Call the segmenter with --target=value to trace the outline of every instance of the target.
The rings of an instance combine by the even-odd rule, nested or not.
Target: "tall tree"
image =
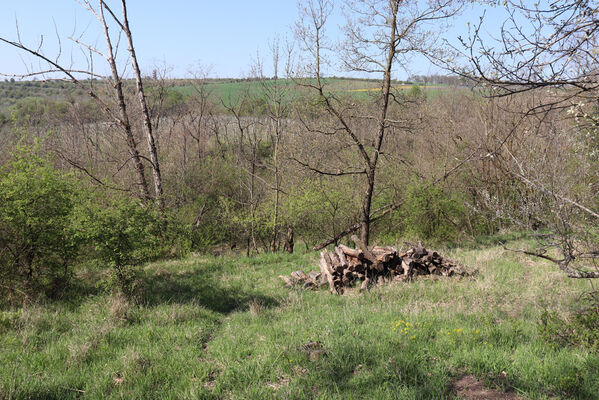
[[[345,9],[348,16],[344,31],[345,40],[339,47],[344,67],[351,72],[363,74],[378,74],[380,91],[375,99],[376,103],[369,113],[361,116],[352,105],[345,104],[326,87],[327,81],[324,77],[323,68],[327,61],[325,54],[331,48],[324,31],[328,19],[333,9],[333,3],[329,0],[312,0],[300,4],[300,19],[297,25],[296,34],[311,62],[305,71],[312,79],[303,81],[302,85],[315,91],[334,123],[326,134],[341,134],[347,137],[361,161],[359,167],[348,168],[344,170],[328,171],[304,165],[321,174],[335,176],[362,175],[364,188],[360,213],[361,240],[367,245],[370,239],[371,211],[380,156],[386,138],[390,130],[405,127],[408,118],[390,118],[391,102],[401,106],[401,96],[394,95],[392,86],[393,76],[397,69],[405,65],[406,59],[417,54],[427,54],[437,50],[433,32],[442,29],[443,23],[460,11],[460,2],[449,0],[430,0],[425,2],[413,0],[350,0],[345,2]],[[306,124],[306,128],[314,133],[323,131]]]
[[[292,48],[288,43],[285,49],[281,47],[279,38],[275,38],[270,45],[271,66],[273,74],[269,79],[265,74],[262,62],[258,60],[253,71],[256,77],[260,79],[261,95],[265,102],[266,124],[273,150],[271,168],[273,175],[272,189],[274,193],[274,202],[272,215],[270,248],[272,252],[277,251],[280,220],[280,198],[282,193],[281,160],[281,144],[288,122],[292,92],[290,88],[289,81],[285,81],[282,77],[290,79]]]
[[[124,78],[119,71],[117,60],[117,54],[118,46],[114,44],[115,36],[109,32],[113,23],[117,28],[117,43],[122,33],[127,38],[129,52],[129,61],[135,74],[136,84],[136,91],[143,122],[143,131],[148,144],[149,159],[153,176],[155,200],[161,209],[164,205],[163,200],[162,179],[157,151],[154,139],[150,114],[146,102],[142,78],[134,48],[132,34],[129,25],[126,0],[121,0],[122,18],[118,17],[105,0],[98,0],[97,7],[93,5],[90,0],[83,0],[80,4],[96,17],[104,34],[105,44],[105,50],[92,46],[82,41],[80,37],[71,39],[81,46],[83,51],[89,53],[88,64],[90,69],[76,69],[61,63],[60,59],[61,49],[57,58],[51,58],[43,53],[40,45],[36,47],[30,47],[22,43],[19,39],[15,41],[0,37],[0,41],[15,47],[40,59],[48,64],[48,68],[44,70],[31,72],[20,77],[45,76],[59,73],[60,75],[85,89],[89,95],[100,105],[102,109],[121,129],[124,134],[130,157],[133,162],[134,169],[136,176],[136,184],[141,198],[145,200],[152,198],[145,174],[144,158],[140,153],[131,120],[127,97],[124,92]],[[100,56],[105,59],[109,67],[111,75],[107,78],[100,75],[94,69],[93,56]],[[104,80],[112,90],[115,99],[104,98],[93,79]],[[80,167],[76,162],[71,163],[76,167]],[[102,182],[97,177],[95,182]],[[112,105],[113,101],[117,104]]]

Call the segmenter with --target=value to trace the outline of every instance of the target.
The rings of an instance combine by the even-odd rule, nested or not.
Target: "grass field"
[[[76,102],[89,101],[89,98],[83,89],[67,82],[48,81],[0,82],[0,112],[8,113],[10,106],[28,97],[42,98],[52,101],[72,101]],[[264,93],[264,89],[275,84],[272,80],[261,82],[255,81],[219,79],[208,82],[205,89],[212,93],[217,104],[223,103],[235,105],[244,93],[248,92],[252,96],[260,97]],[[358,99],[364,99],[380,91],[380,82],[371,80],[340,78],[327,78],[325,86],[328,91],[338,94],[348,94]],[[197,93],[197,86],[191,85],[188,80],[172,80],[173,89],[185,96]],[[438,85],[422,85],[418,86],[428,95],[434,95],[440,92],[448,90],[450,86]],[[287,95],[297,94],[298,88],[292,80],[282,79],[278,82],[283,87],[287,86],[291,89]],[[411,84],[398,84],[394,85],[394,89],[400,91],[406,91],[412,88]],[[132,86],[133,81],[125,81]]]
[[[316,254],[263,255],[252,258],[197,256],[145,266],[137,304],[101,292],[92,287],[98,276],[92,271],[81,270],[77,276],[89,295],[0,313],[0,399],[132,398],[263,399],[429,399],[455,398],[451,383],[467,373],[476,376],[485,386],[532,399],[599,398],[599,355],[582,348],[557,348],[549,345],[538,332],[539,316],[545,308],[568,315],[582,291],[590,289],[585,282],[568,279],[549,264],[491,246],[482,248],[445,250],[444,254],[478,270],[475,277],[427,279],[375,288],[362,295],[352,289],[344,296],[332,296],[326,291],[285,290],[277,276],[298,269],[309,270],[316,265]],[[318,341],[316,357],[305,345]]]
[[[227,104],[233,104],[246,92],[254,96],[262,94],[267,87],[274,85],[274,81],[271,80],[263,82],[251,81],[224,81],[217,81],[206,84],[206,89],[213,94],[215,98],[220,99]],[[349,94],[358,98],[365,98],[380,91],[380,82],[369,80],[334,78],[327,78],[325,81],[325,87],[327,91],[339,94]],[[439,85],[418,85],[427,94],[434,94],[444,90],[448,90],[449,86]],[[193,94],[196,90],[192,85],[176,86],[176,90],[185,96]],[[283,88],[289,87],[292,93],[298,89],[292,80],[283,79],[278,82]],[[407,84],[398,84],[393,86],[394,90],[405,91],[410,89],[415,85]]]

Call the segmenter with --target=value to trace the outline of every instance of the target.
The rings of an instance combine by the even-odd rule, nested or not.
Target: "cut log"
[[[285,286],[291,288],[295,285],[294,284],[292,280],[289,277],[285,276],[279,275],[279,278],[283,280],[285,282]]]
[[[386,263],[390,261],[395,257],[395,253],[389,252],[385,253],[384,253],[377,255],[376,256],[377,261],[382,263]]]
[[[359,290],[361,292],[367,289],[370,281],[371,280],[367,277],[362,283]]]
[[[347,260],[345,254],[339,247],[335,247],[335,251],[337,255],[339,258],[340,262],[343,267],[345,267],[349,264],[347,264]]]
[[[348,259],[348,266],[353,269],[358,270],[359,268],[357,267],[361,267],[363,266],[362,261],[356,258],[352,257]]]
[[[368,248],[356,235],[352,235],[351,238],[358,247],[362,252],[364,254],[364,258],[371,262],[373,264],[375,264],[379,262],[376,258]]]
[[[327,282],[328,282],[331,293],[336,293],[335,285],[334,283],[332,274],[333,272],[327,260],[328,256],[326,249],[321,252],[320,264],[321,274],[325,277]]]
[[[340,294],[344,292],[344,288],[351,285],[357,280],[363,280],[360,286],[360,292],[375,284],[379,285],[389,282],[409,281],[415,276],[444,275],[442,276],[467,275],[467,271],[462,266],[442,257],[437,253],[426,249],[421,245],[411,248],[404,252],[398,253],[396,249],[391,247],[374,246],[370,248],[366,246],[356,236],[352,237],[358,248],[352,249],[342,245],[335,247],[335,252],[328,252],[325,248],[321,253],[319,263],[320,272],[312,271],[307,275],[301,271],[294,271],[288,277],[280,276],[287,287],[301,287],[306,289],[328,285],[330,292]]]
[[[336,269],[340,267],[343,268],[343,266],[339,257],[336,253],[337,252],[330,252],[332,253],[328,253],[331,260],[331,264],[334,269]]]
[[[308,280],[308,277],[303,271],[299,270],[291,273],[291,278],[295,280],[296,282]]]
[[[347,256],[352,257],[358,259],[363,259],[364,255],[360,249],[353,249],[341,244],[337,247]]]
[[[321,255],[323,256],[327,269],[331,275],[334,273],[334,269],[333,267],[331,258],[329,253],[326,248],[322,250]]]
[[[410,275],[412,270],[412,261],[408,259],[403,259],[402,262],[403,273],[406,277]]]
[[[321,275],[321,274],[316,271],[311,271],[308,275],[311,280],[315,282],[316,282],[320,279]]]

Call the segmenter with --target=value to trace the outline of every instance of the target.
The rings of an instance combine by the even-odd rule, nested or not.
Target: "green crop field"
[[[586,348],[552,346],[539,331],[539,317],[546,308],[567,315],[583,291],[588,289],[585,282],[568,279],[551,265],[492,246],[447,250],[442,253],[479,271],[473,277],[426,279],[374,288],[361,294],[352,289],[340,297],[324,291],[286,290],[277,276],[299,269],[307,271],[316,267],[316,254],[268,254],[252,258],[199,256],[147,265],[143,270],[137,303],[105,294],[94,287],[98,277],[94,270],[80,269],[78,276],[80,298],[0,312],[0,399],[136,398],[189,399],[428,399],[454,398],[453,382],[466,374],[476,376],[488,390],[508,391],[519,398],[544,399],[596,399],[599,392],[599,355]]]
[[[240,99],[246,93],[258,97],[266,91],[272,88],[275,83],[273,80],[267,80],[263,82],[256,81],[230,80],[222,80],[206,83],[204,89],[212,94],[215,98],[219,99],[228,104],[234,103]],[[380,82],[369,80],[338,78],[329,78],[325,80],[325,90],[338,94],[347,94],[364,99],[372,95],[376,95],[380,90]],[[398,83],[392,87],[397,91],[408,91],[414,87],[418,87],[426,94],[434,94],[451,88],[445,85],[425,85]],[[295,82],[289,79],[282,79],[278,81],[282,91],[293,92],[300,90],[296,83],[303,83],[300,81]],[[184,84],[174,87],[178,92],[185,96],[192,95],[198,91],[198,86],[189,84]]]

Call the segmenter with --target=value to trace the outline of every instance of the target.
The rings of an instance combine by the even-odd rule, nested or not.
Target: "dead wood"
[[[353,240],[358,248],[354,249],[341,245],[335,247],[334,252],[330,252],[325,249],[322,250],[319,262],[320,272],[312,271],[308,274],[298,271],[292,272],[289,277],[280,276],[287,287],[317,288],[328,284],[331,293],[342,294],[346,287],[350,287],[358,283],[361,292],[374,285],[382,285],[391,282],[404,282],[412,280],[416,276],[434,275],[441,276],[465,276],[470,274],[460,265],[443,257],[436,252],[425,249],[420,243],[404,252],[398,252],[396,248],[376,246],[368,247],[358,237],[352,236]]]

